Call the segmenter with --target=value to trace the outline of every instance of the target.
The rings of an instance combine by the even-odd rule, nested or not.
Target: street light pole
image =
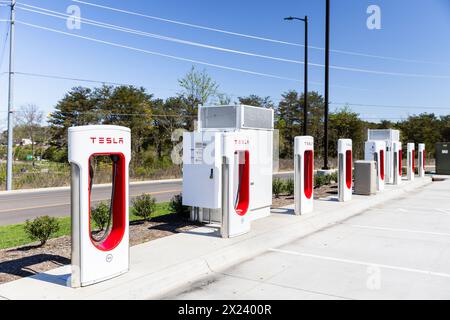
[[[304,56],[305,54],[304,75],[304,126],[303,130],[304,136],[307,136],[308,113],[308,60],[308,16],[305,16],[304,20],[305,22],[305,51]]]
[[[328,163],[328,127],[329,105],[329,84],[330,52],[330,0],[326,0],[326,28],[325,61],[325,102],[324,131],[324,165],[323,170],[329,170]]]
[[[305,54],[304,69],[304,97],[303,120],[303,135],[305,136],[307,135],[308,113],[308,16],[303,17],[305,18],[289,17],[285,18],[285,20],[291,20],[289,21],[296,20],[303,21],[305,24],[305,43],[304,47],[305,51],[304,56]]]
[[[11,10],[10,33],[10,41],[9,64],[9,82],[8,105],[8,130],[7,153],[7,179],[6,190],[10,191],[13,187],[12,181],[13,171],[13,123],[14,101],[14,66],[15,26],[15,10],[16,0],[11,0]]]

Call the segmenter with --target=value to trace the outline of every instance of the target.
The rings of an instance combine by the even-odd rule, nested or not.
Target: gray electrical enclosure
[[[355,194],[362,195],[371,195],[376,194],[377,190],[377,180],[376,161],[356,161],[354,165],[355,167]]]
[[[445,175],[450,175],[450,142],[446,143],[437,143],[435,148],[436,152],[436,174]]]

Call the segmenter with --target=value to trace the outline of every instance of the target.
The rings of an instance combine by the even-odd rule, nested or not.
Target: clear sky
[[[331,102],[372,105],[403,106],[408,108],[388,107],[351,106],[364,118],[397,120],[420,112],[450,113],[450,0],[332,0],[331,49],[395,58],[399,60],[352,55],[332,52],[331,64],[335,66],[393,73],[398,75],[366,73],[331,69]],[[18,0],[17,20],[78,35],[154,52],[298,80],[278,79],[200,65],[220,84],[220,90],[234,97],[251,94],[270,96],[277,102],[281,93],[291,89],[302,91],[303,68],[301,64],[217,51],[82,24],[81,30],[68,30],[65,20],[23,10],[25,4],[65,13],[68,7],[75,4],[80,7],[82,17],[163,36],[230,49],[291,60],[303,61],[303,48],[290,45],[240,37],[126,14],[65,0]],[[143,86],[157,97],[165,98],[179,91],[177,80],[189,70],[193,63],[112,46],[30,27],[19,23],[16,30],[16,71],[139,85]],[[172,20],[293,43],[303,43],[303,23],[283,21],[284,16],[310,16],[310,45],[323,49],[325,40],[325,0],[240,0],[215,1],[199,0],[84,0],[88,2]],[[67,80],[58,80],[17,75],[15,93],[17,106],[33,102],[48,113],[70,88],[79,85],[91,86],[100,85]],[[366,25],[367,9],[371,4],[381,7],[381,30],[369,30]],[[324,69],[319,66],[310,66],[310,89],[323,93]],[[4,128],[7,106],[7,75],[0,77],[0,127]],[[310,49],[310,63],[324,64],[324,51],[319,49]],[[0,48],[2,48],[7,30],[5,23],[0,23]],[[1,72],[7,71],[8,55],[5,49]],[[1,7],[0,19],[8,19],[8,8]],[[422,76],[407,76],[403,74],[414,74]],[[411,108],[419,105],[426,108]]]

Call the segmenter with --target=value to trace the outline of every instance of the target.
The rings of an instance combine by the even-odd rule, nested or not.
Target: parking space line
[[[348,226],[354,228],[367,229],[385,231],[399,232],[410,233],[422,234],[438,236],[443,236],[450,237],[450,233],[432,232],[416,230],[404,229],[397,228],[381,227],[370,226],[360,225],[356,225],[352,224],[342,223],[342,225]]]
[[[322,260],[329,261],[344,263],[369,267],[375,267],[393,270],[402,271],[433,276],[441,277],[450,279],[450,274],[430,271],[426,270],[411,268],[395,266],[390,265],[367,262],[357,260],[337,258],[328,256],[317,255],[305,253],[286,250],[276,249],[269,249],[269,251],[279,253],[290,255],[298,256]]]
[[[367,211],[367,213],[370,213],[374,211],[382,211],[386,212],[387,211],[390,213],[412,213],[419,214],[421,213],[429,215],[432,214],[440,214],[438,215],[446,214],[450,214],[450,210],[438,208],[433,208],[413,207],[403,206],[401,207],[396,207],[376,208],[372,208]]]

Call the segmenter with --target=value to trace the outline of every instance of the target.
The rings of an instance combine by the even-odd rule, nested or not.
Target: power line
[[[9,36],[10,28],[10,24],[8,23],[7,31],[5,36],[5,40],[4,41],[0,58],[0,70],[2,69],[3,65],[4,57],[7,45],[7,41]]]
[[[74,34],[66,32],[29,23],[21,21],[16,21],[16,22],[26,26],[39,29],[61,34],[82,39],[112,46],[139,52],[162,57],[169,58],[180,61],[189,62],[194,64],[203,65],[216,68],[233,71],[254,75],[272,78],[297,82],[301,82],[300,80],[271,74],[257,72],[243,69],[225,66],[192,59],[185,58],[161,53],[138,48],[107,41]]]
[[[226,48],[195,42],[165,36],[146,32],[140,30],[132,29],[95,20],[82,18],[80,17],[80,21],[90,25],[131,34],[143,36],[171,42],[214,50],[229,53],[272,60],[282,62],[297,64],[304,64],[304,62],[296,60],[277,57]],[[418,78],[445,79],[450,79],[450,75],[415,74],[374,70],[342,66],[335,66],[333,65],[329,67],[334,70],[381,75]],[[20,7],[20,9],[48,16],[64,19],[72,16],[59,12],[25,4],[22,5],[33,8],[38,9],[36,10]],[[313,67],[324,68],[324,64],[310,63],[308,65]],[[41,10],[45,12],[38,11]]]
[[[86,24],[108,29],[152,38],[162,40],[193,46],[214,50],[224,52],[237,54],[283,62],[299,64],[304,64],[304,62],[290,59],[270,56],[249,52],[242,51],[226,48],[211,45],[190,41],[156,34],[143,31],[106,23],[90,19],[82,18],[80,16],[79,20]],[[63,13],[34,6],[26,5],[46,12],[26,8],[18,7],[19,9],[44,15],[59,18],[64,20],[71,16]],[[45,13],[50,12],[52,13]]]
[[[92,3],[86,1],[72,0],[72,1],[77,3],[108,10],[121,13],[137,16],[154,20],[169,23],[180,25],[203,30],[216,32],[229,35],[279,44],[300,47],[304,46],[301,44],[285,41],[252,35],[229,31],[221,29],[203,26],[195,24],[169,19],[159,17],[126,10]],[[330,51],[335,53],[372,58],[387,60],[398,61],[410,63],[430,64],[450,66],[450,63],[444,63],[410,59],[406,59],[394,57],[362,53],[342,50],[331,49]],[[326,49],[315,46],[309,46],[309,48],[322,51]]]
[[[411,106],[401,105],[403,106],[395,105],[387,105],[371,104],[351,103],[331,102],[330,103],[330,104],[335,105],[343,105],[352,106],[359,107],[357,106],[363,107],[367,107],[386,108],[407,109],[426,109],[445,110],[449,110],[450,112],[450,105],[449,107],[435,106]]]
[[[93,83],[109,85],[118,86],[132,86],[135,84],[123,83],[115,82],[99,80],[87,79],[71,77],[62,76],[45,74],[38,73],[20,72],[14,72],[16,73],[14,74],[34,77],[47,78],[59,80],[66,80],[80,82]],[[149,87],[147,88],[154,89],[172,91],[176,91],[175,89],[156,87]]]

